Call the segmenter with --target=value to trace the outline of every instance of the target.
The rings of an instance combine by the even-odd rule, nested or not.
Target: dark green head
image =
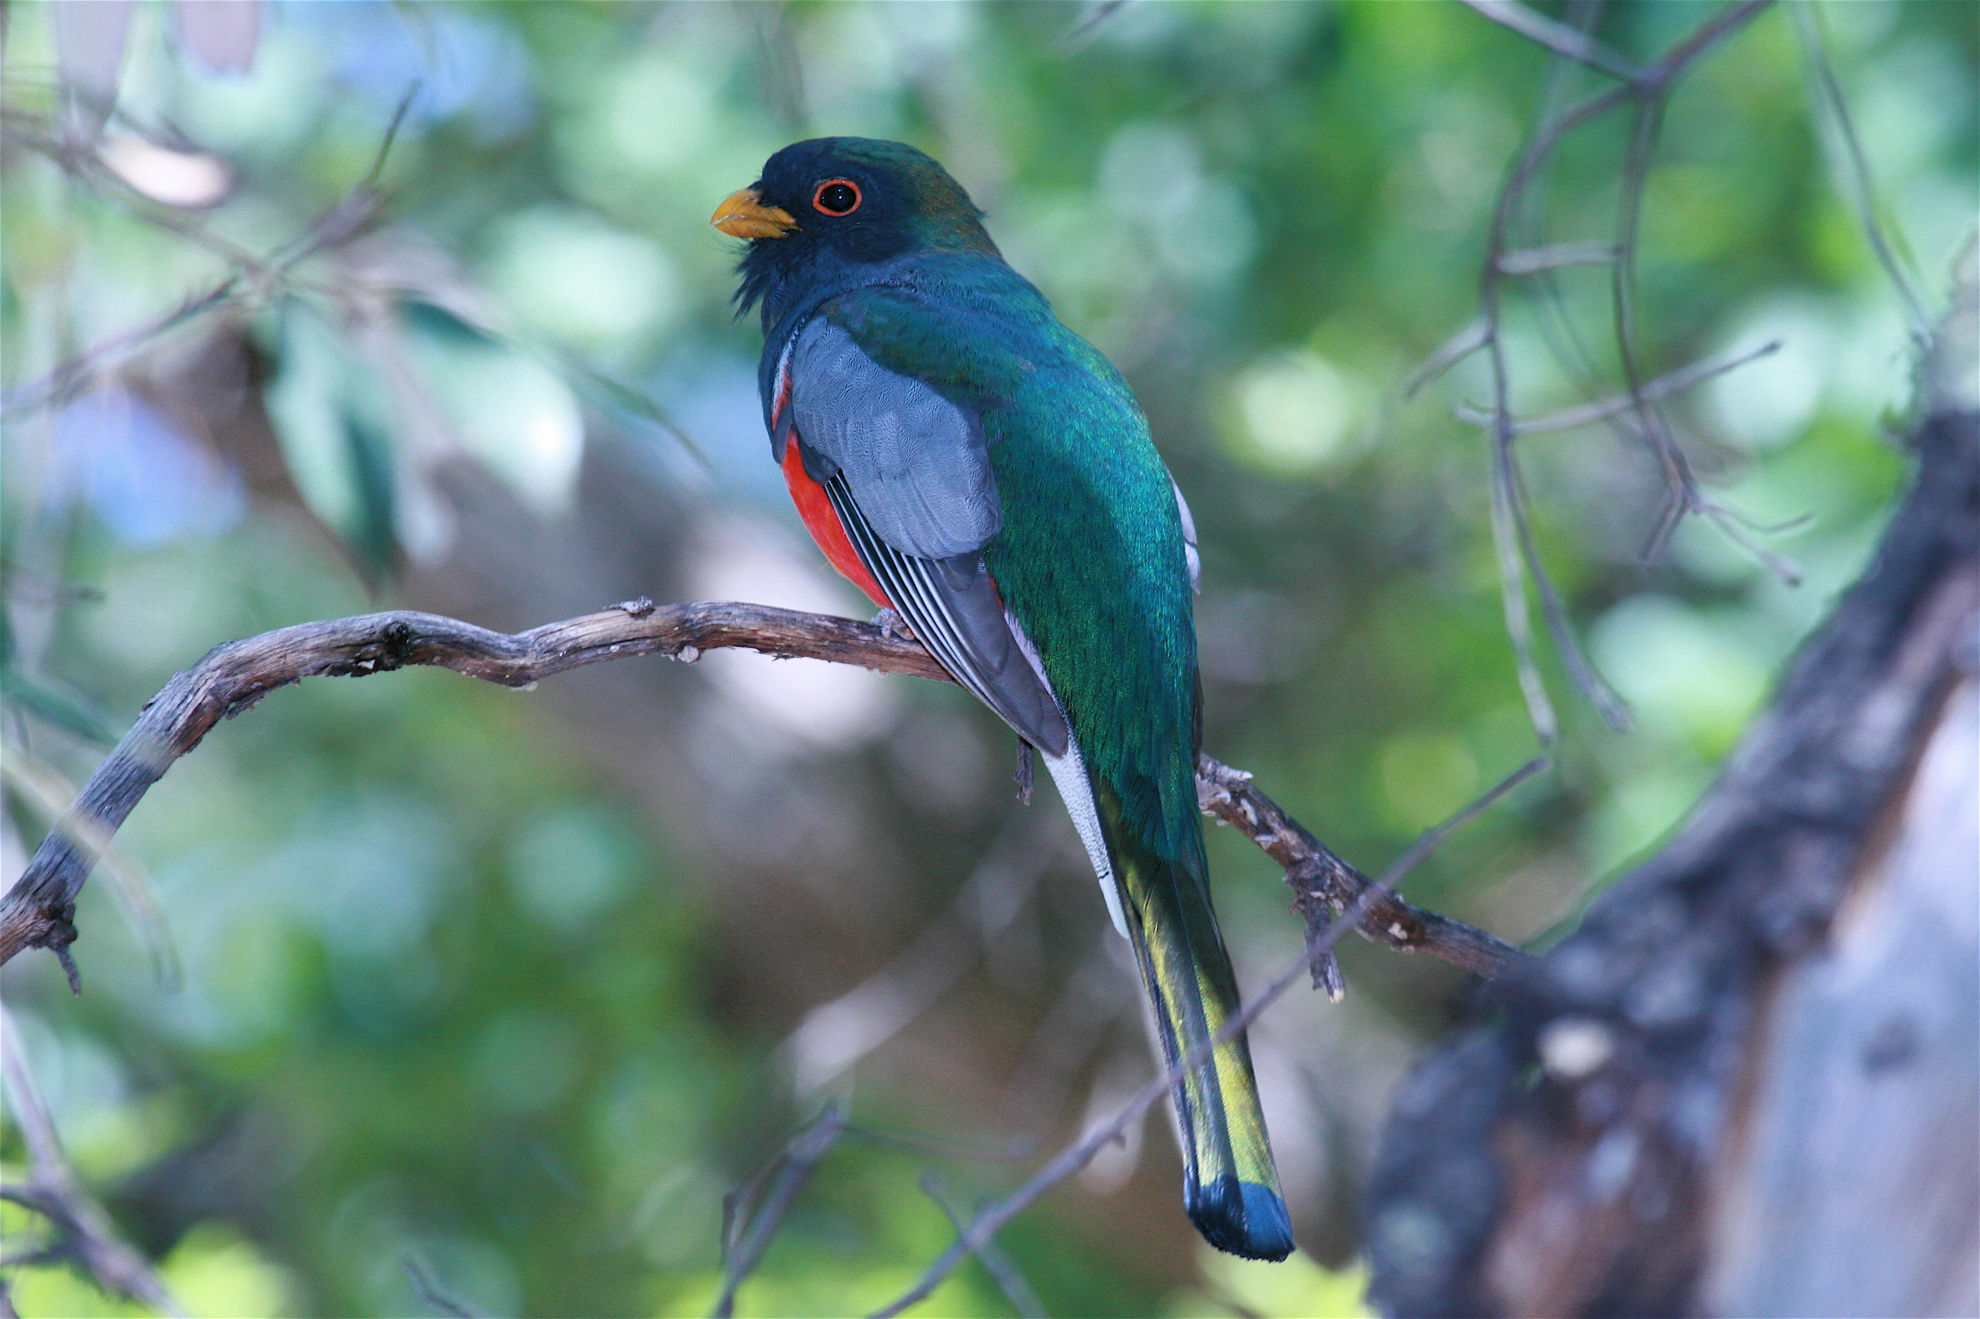
[[[780,150],[768,160],[758,181],[724,200],[710,222],[725,232],[751,240],[740,264],[742,279],[737,299],[741,312],[762,300],[767,326],[795,294],[811,288],[860,283],[859,271],[918,251],[965,251],[997,256],[977,209],[963,188],[931,157],[903,143],[850,137],[804,140]]]

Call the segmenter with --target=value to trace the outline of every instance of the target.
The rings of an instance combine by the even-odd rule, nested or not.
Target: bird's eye
[[[813,199],[814,208],[825,215],[837,217],[847,215],[858,209],[862,201],[862,195],[858,186],[850,180],[839,178],[824,180],[816,188]]]

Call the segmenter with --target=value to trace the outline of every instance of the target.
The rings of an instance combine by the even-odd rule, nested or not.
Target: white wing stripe
[[[1126,939],[1129,935],[1118,886],[1106,848],[1098,811],[1085,765],[1076,740],[1068,730],[1067,753],[1056,757],[1039,753],[1051,775],[1093,865],[1108,912],[1117,931]]]
[[[929,574],[940,569],[929,561],[905,555],[874,536],[853,506],[841,476],[826,481],[825,489],[860,558],[874,574],[927,649],[960,684],[994,709],[998,707],[964,656],[968,653],[960,638],[958,622]],[[1119,886],[1106,847],[1097,804],[1080,748],[1033,644],[1017,619],[1006,610],[1004,617],[1023,656],[1055,704],[1066,727],[1066,752],[1058,757],[1039,749],[1093,866],[1109,916],[1122,937],[1129,937]]]
[[[996,703],[966,659],[967,651],[952,613],[926,576],[933,565],[904,555],[869,534],[862,518],[849,515],[841,480],[836,477],[827,484],[827,492],[864,561],[879,569],[885,586],[900,588],[895,602],[923,642],[957,681],[981,700],[995,708]]]
[[[1067,718],[1067,750],[1061,757],[1038,752],[1045,762],[1095,870],[1109,916],[1122,938],[1130,938],[1119,888],[1107,849],[1091,784],[1079,746]],[[1022,653],[1057,704],[1058,699],[1046,675],[1035,647],[1021,623],[1006,610],[1006,618]],[[1058,703],[1063,718],[1063,703]]]

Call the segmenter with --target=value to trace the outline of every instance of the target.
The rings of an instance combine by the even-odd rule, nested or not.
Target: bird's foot
[[[887,638],[895,640],[914,640],[914,635],[901,614],[891,607],[882,607],[876,614],[872,621]]]

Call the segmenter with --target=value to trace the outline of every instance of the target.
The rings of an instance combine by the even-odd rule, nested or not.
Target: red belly
[[[804,469],[797,438],[794,434],[787,442],[782,466],[791,495],[804,525],[832,565],[881,608],[891,608],[891,603],[880,586],[858,557],[823,487],[811,478]]]

